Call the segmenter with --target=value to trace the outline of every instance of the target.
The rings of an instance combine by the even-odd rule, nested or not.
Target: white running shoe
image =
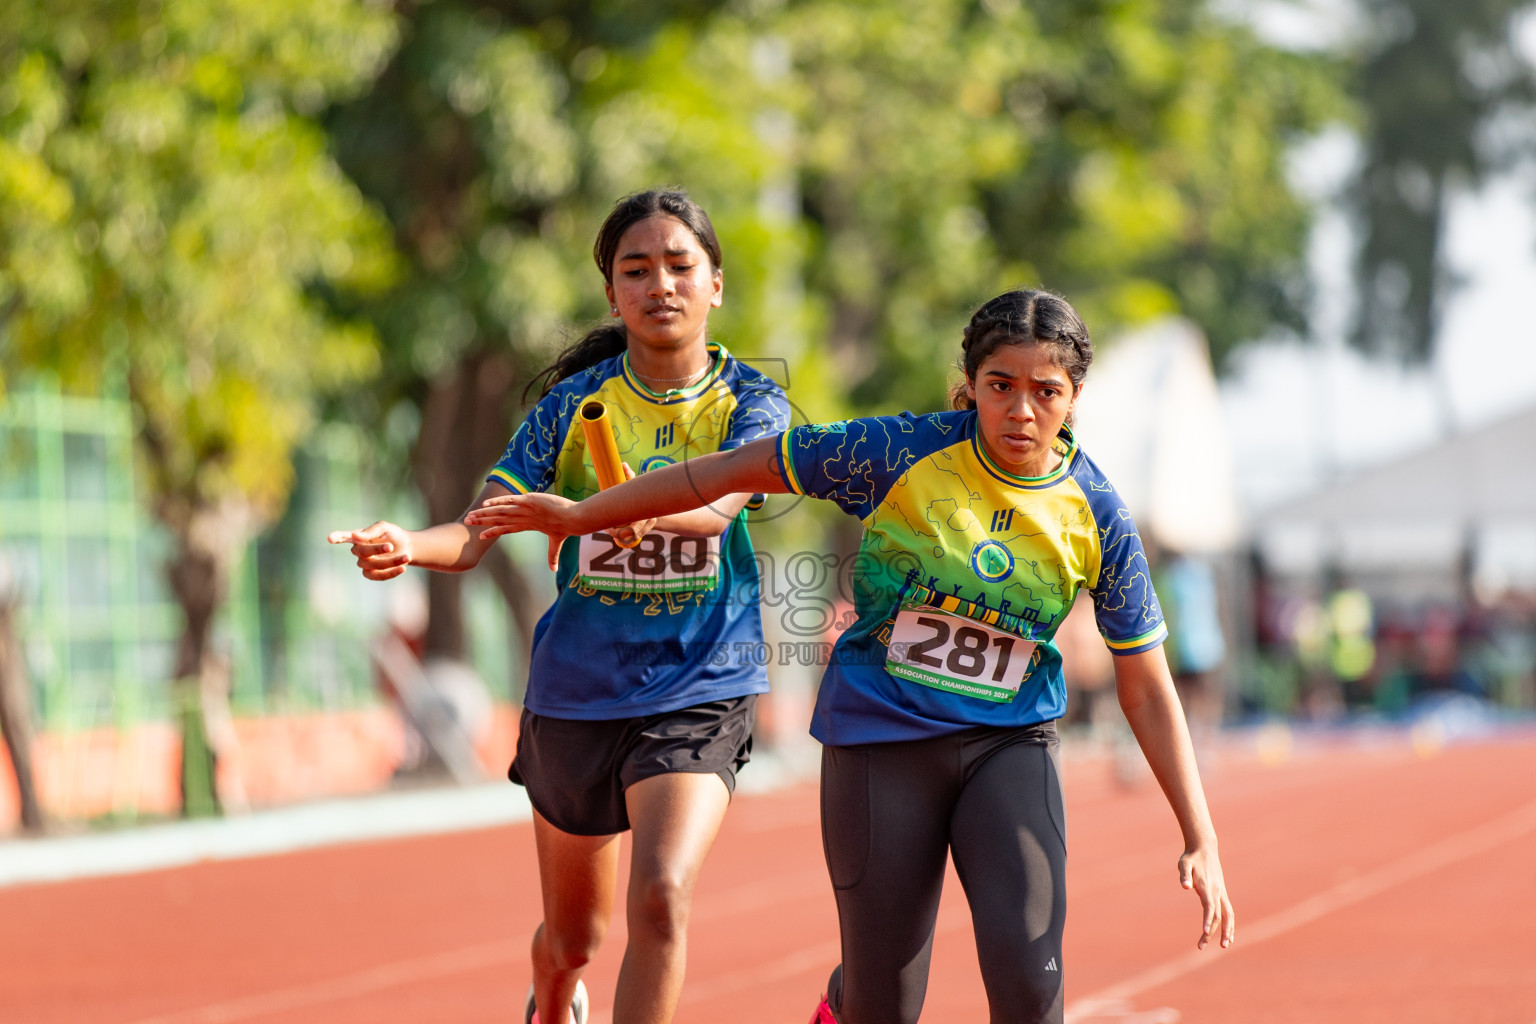
[[[587,1024],[589,1011],[588,995],[583,982],[579,979],[572,999],[570,1019],[571,1024]],[[524,1024],[540,1024],[536,1010],[534,987],[530,984],[525,1005]]]

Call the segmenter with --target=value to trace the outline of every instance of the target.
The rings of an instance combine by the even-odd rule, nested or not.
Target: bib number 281
[[[1030,669],[1035,643],[1002,630],[992,629],[979,622],[927,607],[904,607],[897,616],[890,643],[886,670],[898,677],[948,691],[997,702],[1011,702]]]
[[[687,537],[657,531],[646,534],[634,548],[622,548],[608,533],[594,533],[580,539],[578,583],[594,589],[625,592],[652,593],[712,589],[718,580],[720,553],[718,537]]]

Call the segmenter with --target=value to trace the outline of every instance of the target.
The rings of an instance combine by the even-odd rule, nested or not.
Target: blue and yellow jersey
[[[763,638],[757,600],[758,573],[743,511],[719,538],[702,539],[652,533],[633,550],[619,548],[606,534],[567,539],[560,553],[556,600],[536,626],[525,705],[535,713],[559,718],[601,720],[662,713],[704,702],[766,691],[768,678],[753,656]],[[629,369],[627,355],[611,358],[560,382],[532,410],[487,478],[518,493],[549,492],[578,501],[599,491],[577,412],[586,401],[597,398],[606,404],[622,460],[640,473],[705,453],[730,449],[785,430],[789,417],[787,400],[778,384],[711,343],[712,366],[704,379],[688,388],[659,394],[648,389]]]
[[[793,492],[831,500],[864,523],[863,539],[851,575],[856,622],[840,637],[819,692],[811,732],[823,743],[841,745],[918,739],[978,725],[1015,726],[1056,719],[1066,710],[1062,666],[1052,638],[1081,587],[1091,592],[1101,633],[1114,653],[1133,654],[1156,647],[1167,636],[1139,535],[1117,493],[1064,427],[1055,445],[1063,460],[1054,472],[1038,478],[1017,477],[998,466],[981,445],[974,411],[869,418],[795,428],[780,435],[780,468],[786,484]]]

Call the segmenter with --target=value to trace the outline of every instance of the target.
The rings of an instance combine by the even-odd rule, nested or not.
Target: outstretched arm
[[[712,516],[708,506],[720,507],[723,498],[758,493],[784,493],[788,490],[778,471],[777,438],[764,438],[727,452],[713,453],[650,472],[572,505],[544,494],[505,495],[493,498],[467,514],[463,522],[483,540],[492,540],[504,534],[533,530],[559,537],[584,534],[655,518],[663,529],[669,524],[660,517],[674,517],[686,513]]]
[[[476,566],[495,539],[481,537],[461,519],[415,531],[406,530],[390,522],[381,521],[359,530],[331,532],[327,538],[331,544],[349,543],[358,565],[367,579],[386,580],[401,575],[409,565],[446,572],[462,572]],[[512,494],[509,489],[497,483],[487,482],[470,508],[491,499]]]
[[[1215,938],[1226,948],[1235,938],[1235,916],[1225,885],[1217,848],[1217,839],[1199,777],[1183,711],[1178,699],[1162,646],[1141,653],[1114,657],[1119,703],[1154,774],[1167,797],[1183,834],[1185,850],[1179,861],[1180,883],[1198,894],[1203,906],[1202,933],[1197,945],[1202,948]]]

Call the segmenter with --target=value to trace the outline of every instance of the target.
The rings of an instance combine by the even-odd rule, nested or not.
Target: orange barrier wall
[[[236,749],[220,762],[220,793],[255,808],[382,790],[388,785],[405,749],[405,728],[394,708],[382,706],[355,711],[300,715],[281,715],[234,720]],[[157,817],[175,815],[179,808],[180,735],[171,723],[150,723],[125,733],[114,729],[85,730],[68,734],[40,733],[34,740],[33,757],[39,795],[45,814],[52,819],[82,821],[115,814]],[[477,740],[477,750],[488,779],[503,777],[516,743],[518,708],[498,704],[489,726]],[[19,822],[19,804],[10,756],[0,744],[0,831],[12,831]]]

